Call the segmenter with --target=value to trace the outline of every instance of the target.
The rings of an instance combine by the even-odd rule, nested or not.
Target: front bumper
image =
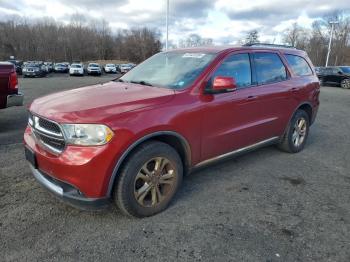
[[[68,184],[53,178],[40,171],[39,169],[35,169],[30,163],[30,168],[33,175],[40,184],[50,192],[63,201],[75,207],[85,210],[99,210],[108,207],[111,201],[107,198],[88,198],[83,195],[79,190],[72,186]]]
[[[84,75],[84,74],[83,70],[82,72],[76,71],[72,71],[74,72],[70,72],[70,75],[80,75],[78,76]]]
[[[41,146],[40,143],[32,133],[31,127],[27,126],[24,135],[24,145],[31,150],[35,155],[36,164],[35,167],[42,173],[56,181],[61,181],[65,184],[70,185],[80,192],[84,196],[89,199],[100,199],[109,198],[108,191],[109,182],[118,156],[115,145],[112,143],[100,146],[80,147],[67,145],[64,151],[58,155],[54,155]]]
[[[18,106],[22,106],[23,104],[24,97],[23,94],[19,93],[20,94],[15,94],[9,95],[7,96],[6,107]]]
[[[31,77],[40,76],[41,75],[40,71],[31,71],[29,72],[23,72],[23,75],[26,76],[33,76]]]
[[[88,71],[88,74],[95,75],[100,75],[101,73],[101,71]]]

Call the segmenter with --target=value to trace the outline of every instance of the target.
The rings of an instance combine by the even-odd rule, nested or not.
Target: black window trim
[[[284,54],[287,64],[288,62],[288,67],[289,65],[293,73],[294,78],[295,77],[302,77],[311,76],[315,74],[315,70],[313,70],[311,66],[307,60],[303,57],[299,55],[295,54],[287,53]],[[305,61],[309,68],[311,72],[311,74],[305,75],[296,75],[292,67],[289,63],[287,58],[287,54],[288,55],[299,57],[303,59]]]
[[[252,58],[252,62],[254,66],[254,70],[256,75],[256,66],[254,58],[254,55],[258,53],[263,53],[276,54],[280,59],[282,63],[285,68],[286,74],[286,79],[283,80],[266,83],[258,83],[257,76],[255,76],[257,86],[262,86],[274,84],[283,82],[287,81],[291,79],[291,75],[289,69],[280,52],[276,51],[264,50],[259,50],[251,52]]]

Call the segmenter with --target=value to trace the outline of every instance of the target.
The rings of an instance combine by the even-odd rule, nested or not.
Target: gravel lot
[[[27,121],[25,107],[10,108],[0,111],[0,252],[2,261],[144,261],[148,260],[159,261],[302,261],[350,261],[350,91],[332,87],[321,87],[321,105],[317,120],[312,127],[306,149],[298,154],[283,153],[272,147],[264,148],[237,158],[208,167],[192,174],[185,178],[182,188],[169,209],[151,218],[135,219],[125,217],[115,208],[95,213],[77,210],[60,202],[39,186],[31,174],[23,155],[22,136]],[[114,76],[92,77],[52,76],[41,79],[19,79],[27,106],[34,98],[50,93],[109,80]]]

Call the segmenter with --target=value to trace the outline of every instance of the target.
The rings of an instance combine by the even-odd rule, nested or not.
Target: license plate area
[[[29,148],[26,146],[25,149],[25,157],[27,161],[31,163],[36,170],[38,167],[36,157],[34,151],[33,151]]]

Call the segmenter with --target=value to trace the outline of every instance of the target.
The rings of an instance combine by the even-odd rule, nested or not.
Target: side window
[[[309,65],[304,58],[294,55],[285,55],[286,58],[294,73],[298,76],[303,76],[312,75],[312,71]]]
[[[325,72],[327,75],[331,75],[333,72],[332,68],[327,68],[326,67]]]
[[[282,81],[287,79],[287,74],[286,69],[280,58],[277,54],[273,53],[255,53],[254,56],[254,61],[256,70],[257,82],[260,84],[264,84],[278,82]]]
[[[214,73],[212,76],[212,80],[213,79],[217,76],[222,76],[233,77],[236,81],[237,87],[240,88],[246,87],[251,85],[251,71],[249,55],[247,54],[234,54],[225,59],[221,65],[219,67]]]

